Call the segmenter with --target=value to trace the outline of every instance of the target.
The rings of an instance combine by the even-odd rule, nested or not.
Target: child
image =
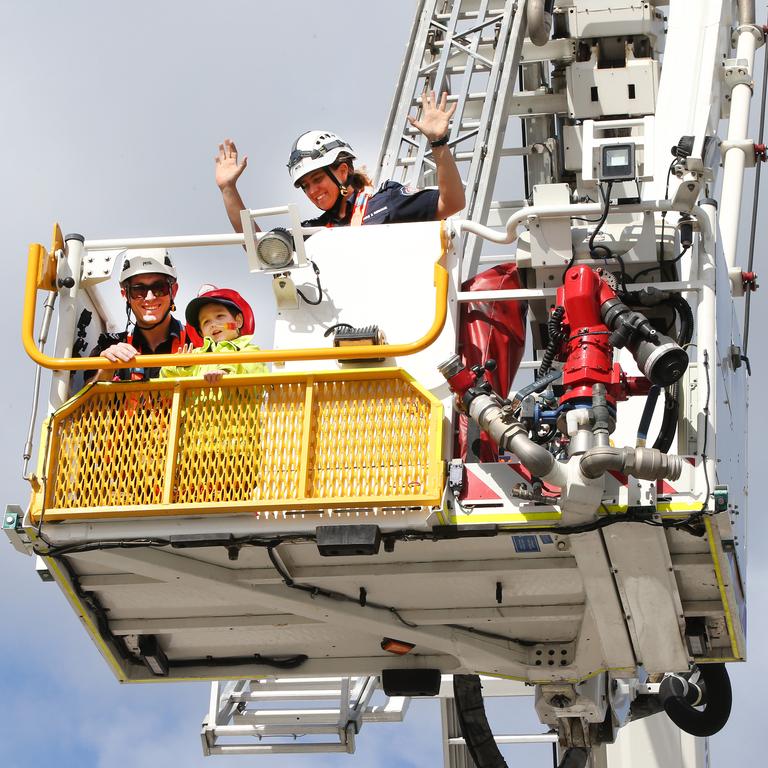
[[[182,351],[203,354],[209,352],[233,352],[259,349],[251,341],[254,328],[253,310],[237,291],[204,286],[197,298],[193,299],[186,308],[186,320],[204,339],[203,346],[196,349],[186,348]],[[209,384],[217,383],[227,374],[258,374],[267,372],[267,367],[261,362],[222,365],[203,364],[188,366],[172,366],[161,368],[160,378],[170,378],[202,376]]]

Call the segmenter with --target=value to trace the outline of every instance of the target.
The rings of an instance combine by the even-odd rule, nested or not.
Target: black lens
[[[136,299],[145,299],[150,290],[155,297],[166,297],[170,292],[170,284],[166,281],[158,281],[151,284],[133,284],[129,286],[128,291],[131,298]]]

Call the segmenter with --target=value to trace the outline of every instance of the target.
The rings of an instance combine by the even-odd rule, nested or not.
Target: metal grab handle
[[[421,351],[433,343],[442,331],[446,320],[449,276],[447,270],[439,263],[435,263],[434,280],[436,299],[434,320],[426,334],[413,342],[398,344],[280,350],[260,350],[236,352],[209,353],[205,355],[205,364],[213,364],[314,360],[389,357],[410,355]],[[54,370],[73,370],[116,369],[138,367],[186,366],[201,363],[200,356],[192,353],[148,355],[138,355],[129,362],[113,363],[102,357],[68,358],[57,358],[49,356],[39,350],[34,340],[34,331],[36,311],[36,284],[40,255],[44,251],[32,244],[29,249],[22,327],[22,342],[29,357],[40,366]]]

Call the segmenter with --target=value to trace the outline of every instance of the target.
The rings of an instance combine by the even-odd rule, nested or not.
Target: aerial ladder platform
[[[17,550],[33,555],[40,574],[58,585],[117,678],[125,682],[213,680],[210,706],[201,734],[205,754],[352,750],[362,724],[402,719],[413,696],[441,699],[445,765],[490,765],[499,760],[481,698],[528,690],[543,728],[537,736],[555,744],[562,764],[654,766],[648,754],[633,764],[620,734],[651,740],[670,726],[696,737],[714,734],[729,718],[730,690],[725,664],[745,660],[747,366],[744,306],[755,281],[737,249],[744,174],[761,159],[747,130],[756,50],[765,42],[751,2],[599,0],[419,2],[376,174],[420,186],[435,183],[429,149],[407,123],[425,89],[447,90],[458,104],[449,138],[466,185],[467,211],[448,221],[303,231],[295,205],[243,212],[244,235],[180,235],[96,240],[55,229],[51,244],[30,246],[23,332],[27,354],[52,375],[36,466],[25,448],[31,503],[7,508],[2,526]],[[114,268],[131,248],[167,247],[180,265],[205,249],[224,246],[247,260],[242,279],[274,295],[276,318],[273,349],[237,354],[237,361],[266,362],[269,373],[227,377],[216,387],[196,378],[84,384],[83,371],[114,365],[86,354],[102,331],[116,327]],[[275,233],[254,231],[252,221],[291,228],[294,245],[279,268],[260,258]],[[139,356],[137,366],[192,365],[194,356]],[[703,767],[705,748],[678,740],[680,760]],[[53,355],[43,349],[55,316]]]

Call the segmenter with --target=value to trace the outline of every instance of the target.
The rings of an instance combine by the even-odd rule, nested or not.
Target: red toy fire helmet
[[[187,323],[193,327],[197,332],[201,334],[199,323],[199,312],[204,305],[213,303],[223,305],[234,314],[242,314],[243,324],[240,330],[241,335],[248,335],[253,333],[255,325],[253,312],[247,301],[236,291],[232,289],[222,289],[209,285],[205,285],[201,289],[197,297],[190,302],[186,308],[185,313]]]

